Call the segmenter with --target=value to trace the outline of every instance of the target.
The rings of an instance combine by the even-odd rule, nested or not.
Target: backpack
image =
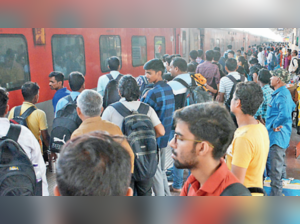
[[[250,56],[252,55],[252,50],[248,49],[248,51],[247,55]]]
[[[237,80],[231,75],[226,76],[233,82],[233,85],[230,92],[229,99],[228,98],[225,104],[228,110],[230,111],[230,106],[232,98],[236,88],[237,83],[242,82],[246,81],[245,80],[245,77],[242,75],[240,75],[241,79]]]
[[[272,58],[270,64],[271,67],[275,68],[277,65],[277,59],[274,53],[270,53],[272,54]]]
[[[191,87],[190,85],[189,85],[183,80],[179,78],[175,78],[174,81],[176,81],[180,83],[187,88],[187,90],[182,100],[181,107],[181,108],[198,103],[202,103],[210,101],[212,101],[212,97],[204,88],[204,86],[200,85],[198,85],[193,77],[191,77],[192,83]],[[201,75],[199,74],[194,74],[197,75]]]
[[[113,78],[111,74],[107,74],[109,81],[105,89],[104,95],[103,98],[103,107],[104,109],[111,104],[116,102],[120,100],[121,98],[118,91],[118,86],[120,79],[124,76],[121,74],[119,74],[116,79]]]
[[[120,102],[110,105],[115,108],[120,115],[124,117],[122,129],[123,134],[126,136],[129,143],[135,155],[133,180],[138,181],[142,181],[147,180],[151,178],[155,175],[157,169],[158,161],[158,151],[155,131],[151,119],[147,116],[150,106],[146,104],[141,102],[139,107],[137,111],[131,111]]]
[[[293,62],[295,58],[297,60],[298,64],[298,66],[295,72],[297,75],[300,74],[300,59],[296,58],[295,57],[292,61],[293,66],[295,66]]]
[[[77,98],[73,101],[72,97],[70,95],[63,98],[69,101],[68,102],[62,109],[61,109],[56,113],[56,117],[53,122],[53,128],[51,132],[50,142],[49,146],[51,152],[60,152],[61,149],[64,144],[70,139],[72,134],[80,125],[82,121],[81,120],[78,115],[76,110],[77,106],[77,101],[76,103]]]
[[[15,124],[19,124],[24,126],[28,128],[27,122],[26,120],[32,113],[33,112],[37,109],[33,106],[29,108],[21,115],[21,107],[23,106],[17,106],[14,111],[14,115],[13,119],[10,120],[11,123]]]
[[[8,132],[6,137],[0,138],[0,196],[32,196],[36,195],[37,189],[36,177],[35,172],[33,166],[26,153],[22,148],[17,142],[21,131],[21,126],[17,125],[11,124]]]

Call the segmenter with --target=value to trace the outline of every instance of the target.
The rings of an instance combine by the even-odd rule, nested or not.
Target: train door
[[[188,63],[189,59],[189,42],[188,44],[189,36],[189,29],[182,29],[181,35],[182,51],[179,53],[183,59],[184,58]]]

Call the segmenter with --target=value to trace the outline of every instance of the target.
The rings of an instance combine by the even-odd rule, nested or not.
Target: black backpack
[[[118,84],[123,75],[121,74],[118,75],[116,79],[113,78],[111,74],[107,74],[109,81],[105,89],[104,95],[103,98],[103,107],[104,109],[111,104],[116,102],[120,100],[121,97],[120,96],[118,90]]]
[[[226,76],[233,82],[233,85],[230,92],[229,99],[227,99],[227,101],[225,103],[226,106],[229,111],[230,111],[230,107],[231,101],[233,97],[233,95],[235,91],[237,83],[242,82],[246,81],[245,80],[245,77],[242,75],[240,75],[241,79],[237,80],[231,75]]]
[[[70,95],[65,97],[65,99],[69,101],[68,102],[65,106],[56,113],[56,117],[53,122],[53,128],[51,132],[50,142],[49,146],[51,152],[60,152],[61,149],[64,144],[70,139],[73,132],[79,127],[82,122],[78,115],[76,110],[77,106],[77,101],[76,103],[77,98],[73,101],[72,97]]]
[[[150,106],[144,103],[141,103],[137,111],[131,111],[120,102],[110,105],[115,108],[120,115],[124,117],[122,129],[123,134],[127,137],[129,143],[135,155],[133,180],[138,181],[142,181],[147,180],[151,178],[155,175],[157,169],[158,161],[158,148],[156,140],[156,136],[154,128],[150,118],[147,116]]]
[[[0,196],[32,196],[37,195],[37,191],[38,189],[36,181],[36,177],[34,169],[32,164],[27,155],[20,145],[17,143],[21,130],[21,126],[17,125],[11,124],[8,133],[5,137],[0,138]]]
[[[28,128],[28,126],[26,120],[32,113],[33,112],[37,109],[33,106],[29,108],[21,115],[21,107],[23,106],[17,106],[14,111],[14,115],[13,119],[10,120],[11,123],[18,124],[22,125]]]
[[[295,66],[294,63],[295,58],[296,59],[298,63],[298,66],[295,72],[297,75],[300,74],[300,59],[296,58],[295,57],[292,61],[293,66]]]
[[[202,86],[198,86],[195,80],[191,76],[192,84],[191,86],[187,84],[184,80],[177,78],[174,79],[174,81],[176,81],[180,83],[187,88],[187,90],[182,100],[181,108],[191,105],[199,103],[202,103],[212,101],[212,97],[208,92],[204,90]]]

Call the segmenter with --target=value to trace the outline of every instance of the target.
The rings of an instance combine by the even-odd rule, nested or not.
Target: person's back
[[[114,80],[117,79],[120,74],[119,69],[120,71],[120,61],[118,57],[114,56],[108,59],[108,68],[110,69],[110,73],[106,74],[107,75],[103,75],[98,79],[97,92],[98,92],[102,95],[100,96],[104,96],[105,91],[106,87],[110,80],[109,77],[110,74]]]
[[[27,110],[30,108],[34,107],[36,109],[27,117],[26,122],[29,129],[33,134],[38,141],[40,145],[41,150],[43,149],[42,142],[41,138],[40,137],[42,133],[44,143],[45,141],[47,148],[49,144],[48,141],[49,138],[48,133],[48,128],[46,114],[45,112],[39,109],[35,106],[39,99],[39,87],[36,83],[30,82],[26,82],[22,87],[22,96],[23,94],[24,101],[21,107],[20,114],[15,114],[16,110],[17,107],[12,108],[12,109],[9,114],[8,119],[10,120],[17,116],[21,115]]]
[[[101,132],[93,132],[88,134],[78,137],[67,143],[64,147],[61,153],[58,161],[56,177],[57,186],[55,187],[54,192],[55,196],[132,196],[133,193],[130,187],[131,171],[130,157],[128,153],[118,142],[118,137],[113,137]]]
[[[254,115],[262,102],[263,102],[263,93],[261,87],[257,84],[253,82],[248,82],[246,83],[241,83],[237,84],[233,99],[231,102],[231,111],[235,114],[239,128],[235,132],[234,139],[227,151],[227,163],[228,167],[247,188],[254,187],[263,188],[263,179],[262,179],[265,168],[269,150],[269,144],[270,144],[267,130],[264,125],[257,121],[254,117]]]
[[[71,139],[73,139],[79,136],[95,131],[105,131],[112,135],[116,135],[123,136],[122,132],[118,126],[110,122],[101,119],[100,114],[101,113],[103,100],[100,94],[93,90],[85,90],[79,95],[78,100],[77,111],[78,115],[83,122],[81,124],[72,134]],[[132,167],[132,173],[133,171],[134,159],[134,155],[127,141],[123,140],[121,143],[123,147],[127,150],[131,157]]]
[[[42,155],[40,146],[37,140],[30,130],[24,126],[20,125],[21,130],[17,142],[20,145],[27,155],[32,164],[37,164],[37,170],[39,171],[42,178],[42,185],[43,193],[42,191],[43,196],[48,196],[49,194],[48,189],[48,185],[46,177],[46,166]],[[0,134],[0,138],[4,137],[6,136],[8,132],[10,127],[10,123],[9,120],[4,116],[8,113],[9,107],[7,103],[8,101],[8,94],[4,89],[0,87],[0,127],[1,125]]]

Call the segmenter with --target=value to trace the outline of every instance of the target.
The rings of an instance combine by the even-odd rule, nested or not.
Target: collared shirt
[[[62,97],[64,98],[61,98],[58,102],[56,106],[56,112],[60,110],[67,104],[68,104],[68,99],[67,101],[66,97]],[[80,92],[75,91],[71,91],[73,92],[70,92],[70,96],[72,97],[72,100],[74,100],[79,96]],[[56,118],[56,114],[55,112],[55,116]]]
[[[99,93],[103,96],[105,92],[105,89],[109,81],[110,81],[108,77],[106,76],[109,74],[111,74],[114,79],[116,79],[119,74],[120,74],[119,71],[110,71],[110,73],[100,76],[98,80],[97,91]]]
[[[197,57],[196,62],[199,64],[201,64],[205,61],[201,58]]]
[[[175,110],[176,110],[182,107],[183,97],[187,90],[187,88],[177,81],[171,80],[173,81],[168,82],[168,84],[172,89],[175,99]],[[186,73],[182,74],[181,74],[174,78],[175,79],[181,79],[187,83],[187,84],[191,86],[192,82],[190,74]]]
[[[116,135],[123,136],[123,134],[120,128],[116,125],[110,122],[101,119],[101,117],[93,117],[87,119],[83,121],[79,127],[73,133],[71,137],[71,139],[73,139],[79,136],[95,131],[105,131],[109,133],[111,135]],[[127,150],[131,158],[131,164],[132,172],[133,174],[134,164],[134,155],[132,150],[130,146],[127,141],[125,139],[121,142],[120,142],[123,147]]]
[[[154,109],[158,116],[165,129],[165,135],[157,139],[157,143],[160,148],[164,148],[167,147],[170,133],[172,128],[173,120],[173,113],[175,109],[175,100],[174,95],[172,89],[168,84],[163,81],[158,81],[160,82],[155,83],[154,88],[148,91],[147,95],[146,97],[141,99],[141,101],[147,104],[148,104]]]
[[[219,168],[211,175],[205,183],[201,186],[200,182],[191,174],[185,184],[181,192],[180,196],[220,196],[223,191],[230,185],[234,183],[238,183],[239,181],[229,170],[224,160],[222,158],[221,160],[221,164]],[[190,184],[190,189],[188,190],[189,186]]]
[[[272,93],[274,92],[273,88],[272,90],[269,85],[266,85],[262,87],[263,95],[263,101],[259,108],[254,117],[257,118],[259,116],[260,116],[265,120],[266,120],[268,105],[271,101],[272,97]]]
[[[290,62],[289,69],[290,74],[291,73],[295,73],[298,67],[298,63],[297,56],[294,57],[293,56]]]
[[[264,66],[265,62],[264,57],[264,52],[262,51],[263,52],[259,52],[257,58],[258,56],[258,60],[261,66]]]
[[[269,133],[270,142],[270,146],[277,145],[282,148],[286,149],[289,145],[292,129],[292,113],[295,108],[295,104],[292,99],[290,92],[284,85],[273,92],[271,101],[268,106],[267,113],[266,123],[266,127]],[[274,132],[276,131],[272,130],[280,126],[284,126],[282,127],[279,132]]]
[[[31,107],[35,107],[37,109],[31,113],[26,120],[28,128],[33,134],[38,141],[40,145],[41,150],[42,148],[42,142],[40,137],[41,135],[41,131],[49,129],[48,128],[47,121],[45,112],[37,108],[34,104],[27,102],[23,102],[21,109],[21,114],[23,114],[27,109]],[[8,118],[9,120],[12,119],[13,120],[15,107],[10,111]]]
[[[42,178],[42,187],[43,193],[42,191],[43,196],[48,196],[49,194],[48,189],[48,185],[46,177],[46,166],[44,160],[42,156],[40,147],[35,137],[29,129],[24,126],[21,125],[21,130],[20,135],[17,142],[20,145],[27,155],[30,161],[34,164],[38,164],[38,168],[40,171]],[[10,121],[6,118],[0,118],[0,138],[7,135],[10,125]]]
[[[64,97],[71,94],[70,93],[70,92],[66,87],[58,90],[57,90],[52,100],[53,108],[54,108],[54,112],[56,112],[56,106],[59,100]]]
[[[102,115],[102,119],[108,121],[109,121],[117,125],[122,131],[122,129],[124,118],[121,114],[119,114],[115,108],[111,106],[108,106],[105,110]],[[137,111],[141,103],[140,101],[126,101],[126,99],[121,97],[120,102],[131,111]],[[153,108],[150,105],[147,115],[151,120],[154,127],[160,124],[161,124],[161,122]]]
[[[207,80],[207,84],[211,86],[213,82],[214,79],[217,86],[220,82],[220,74],[218,66],[209,61],[205,61],[205,62],[197,66],[196,73],[199,73],[203,75]]]

